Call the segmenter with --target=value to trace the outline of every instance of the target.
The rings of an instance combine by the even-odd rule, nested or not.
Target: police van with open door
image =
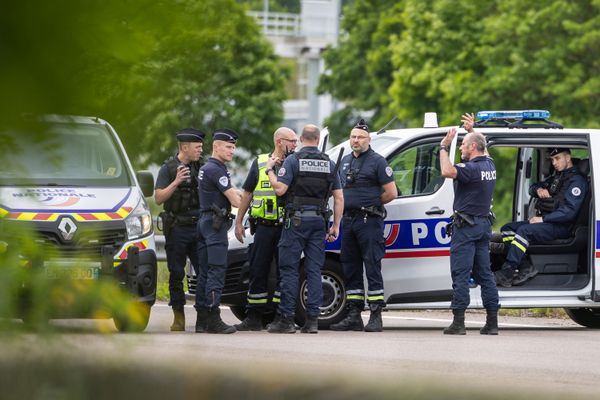
[[[548,151],[555,147],[570,148],[575,165],[591,184],[576,221],[571,225],[571,238],[530,245],[528,250],[529,260],[540,272],[525,284],[508,288],[499,287],[500,303],[503,308],[562,307],[575,322],[588,327],[600,327],[600,245],[596,232],[599,224],[595,216],[600,205],[595,199],[595,171],[600,169],[600,161],[592,156],[600,147],[600,130],[566,128],[550,121],[548,111],[533,110],[504,112],[478,112],[476,129],[487,137],[489,155],[496,160],[498,178],[494,196],[495,204],[504,204],[504,209],[494,209],[498,219],[494,226],[496,231],[506,222],[526,220],[533,215],[533,201],[528,190],[530,185],[545,179],[553,173]],[[398,190],[398,197],[386,205],[387,213],[384,231],[386,251],[382,264],[387,309],[448,309],[452,296],[452,283],[450,273],[450,240],[445,231],[453,211],[454,188],[452,180],[441,177],[439,154],[440,142],[451,127],[437,127],[437,122],[427,120],[422,129],[395,129],[372,135],[371,147],[385,158],[392,169]],[[323,297],[319,327],[323,329],[344,318],[346,297],[339,255],[341,239],[327,245],[327,258],[322,270]],[[241,246],[231,234],[227,277],[222,303],[230,305],[236,316],[243,317],[248,280],[248,241]],[[494,233],[490,254],[493,269],[499,269],[505,258],[505,249],[498,244],[499,232]],[[471,308],[483,308],[479,287],[474,281],[471,290]],[[297,322],[302,325],[306,282],[302,279],[298,305]],[[458,148],[466,132],[460,129],[450,149],[450,159],[458,160]],[[327,151],[334,161],[342,147],[347,155],[351,148],[347,141]]]
[[[34,257],[21,256],[22,268],[36,268],[46,274],[48,279],[67,278],[78,280],[93,280],[110,279],[129,293],[139,307],[133,324],[127,313],[114,313],[112,317],[119,330],[142,330],[146,327],[156,296],[157,263],[151,213],[144,197],[153,195],[153,178],[151,172],[143,171],[135,173],[115,130],[105,121],[99,118],[56,116],[47,116],[40,120],[29,121],[20,128],[1,132],[4,152],[0,166],[0,244],[4,252],[13,247],[20,250],[21,237],[6,236],[6,232],[28,232],[22,235],[33,235],[37,251]],[[92,315],[49,315],[49,317],[99,317],[91,309]],[[36,303],[26,299],[23,303],[28,307],[35,307]],[[20,309],[21,316],[25,318],[29,311]],[[76,298],[69,301],[78,302]]]

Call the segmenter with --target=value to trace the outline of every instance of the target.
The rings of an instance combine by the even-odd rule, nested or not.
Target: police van
[[[450,239],[445,229],[453,212],[454,180],[441,177],[439,156],[440,142],[450,127],[438,127],[434,113],[427,113],[423,128],[390,130],[372,135],[371,147],[385,158],[392,169],[398,191],[398,197],[386,205],[387,213],[384,231],[386,252],[382,264],[387,309],[448,309],[452,296],[452,284],[450,272]],[[496,231],[506,222],[526,220],[534,215],[533,200],[528,191],[529,186],[550,176],[553,168],[547,152],[554,147],[569,148],[577,168],[591,182],[595,182],[594,170],[600,171],[600,159],[591,156],[600,149],[600,130],[565,128],[549,120],[549,112],[540,110],[478,113],[476,129],[486,136],[491,157],[495,158],[498,176],[494,201],[504,205],[504,209],[493,209],[499,218],[493,227]],[[594,200],[595,185],[591,185],[568,239],[532,244],[528,249],[530,261],[540,273],[522,286],[499,288],[500,304],[504,308],[562,307],[575,322],[588,327],[600,327],[600,238],[596,235],[600,222],[596,218],[600,203]],[[345,291],[340,256],[341,239],[327,245],[326,262],[322,269],[323,298],[319,323],[321,330],[345,317]],[[248,245],[252,245],[250,236],[243,245],[230,233],[228,269],[222,303],[230,305],[236,317],[243,317],[248,283]],[[493,270],[500,269],[506,254],[500,243],[492,243],[490,254]],[[302,325],[306,284],[302,276],[296,321]],[[461,127],[450,149],[450,160],[458,160],[458,148],[466,133]],[[471,308],[483,308],[479,287],[474,281],[471,290]],[[347,141],[327,151],[334,161],[343,147],[347,155],[351,148]],[[499,241],[499,232],[494,232],[493,242]],[[272,287],[276,280],[272,273]]]
[[[26,231],[33,234],[38,251],[34,259],[22,258],[23,268],[39,268],[49,278],[69,278],[85,280],[113,279],[143,305],[137,323],[133,325],[124,315],[112,315],[118,330],[144,330],[156,297],[157,263],[151,213],[144,197],[153,195],[153,176],[147,171],[134,172],[115,130],[105,121],[99,118],[56,116],[47,116],[41,120],[31,121],[23,128],[2,132],[4,153],[0,165],[0,241],[4,249],[18,243],[18,237],[6,237],[5,232]],[[68,317],[87,317],[92,315],[71,315]]]

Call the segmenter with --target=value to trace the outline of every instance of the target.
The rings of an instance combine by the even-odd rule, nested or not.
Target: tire
[[[129,310],[132,312],[120,313],[119,315],[113,314],[113,320],[116,327],[119,332],[137,332],[135,333],[143,332],[146,328],[148,324],[150,316],[151,307],[143,303],[137,303],[134,310]]]
[[[325,264],[321,272],[323,291],[323,298],[320,310],[320,315],[318,321],[319,329],[329,329],[330,325],[337,323],[346,317],[347,313],[346,302],[345,300],[346,296],[342,269],[341,265],[338,261],[331,259],[326,259]],[[300,295],[296,312],[296,323],[301,326],[304,324],[306,317],[306,301],[307,285],[305,272],[303,270],[300,277]]]
[[[565,308],[564,310],[571,319],[575,322],[581,325],[589,328],[593,328],[600,329],[600,308]]]

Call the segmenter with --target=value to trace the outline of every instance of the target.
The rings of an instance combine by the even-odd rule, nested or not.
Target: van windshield
[[[108,187],[131,186],[131,180],[125,163],[115,140],[105,126],[81,123],[45,123],[30,131],[6,131],[0,133],[5,151],[1,156],[0,171],[0,186],[87,186]]]

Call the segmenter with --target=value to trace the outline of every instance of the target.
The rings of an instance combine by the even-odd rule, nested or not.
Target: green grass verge
[[[563,308],[532,308],[528,309],[500,309],[499,314],[503,316],[524,317],[541,317],[558,318],[569,319]]]

